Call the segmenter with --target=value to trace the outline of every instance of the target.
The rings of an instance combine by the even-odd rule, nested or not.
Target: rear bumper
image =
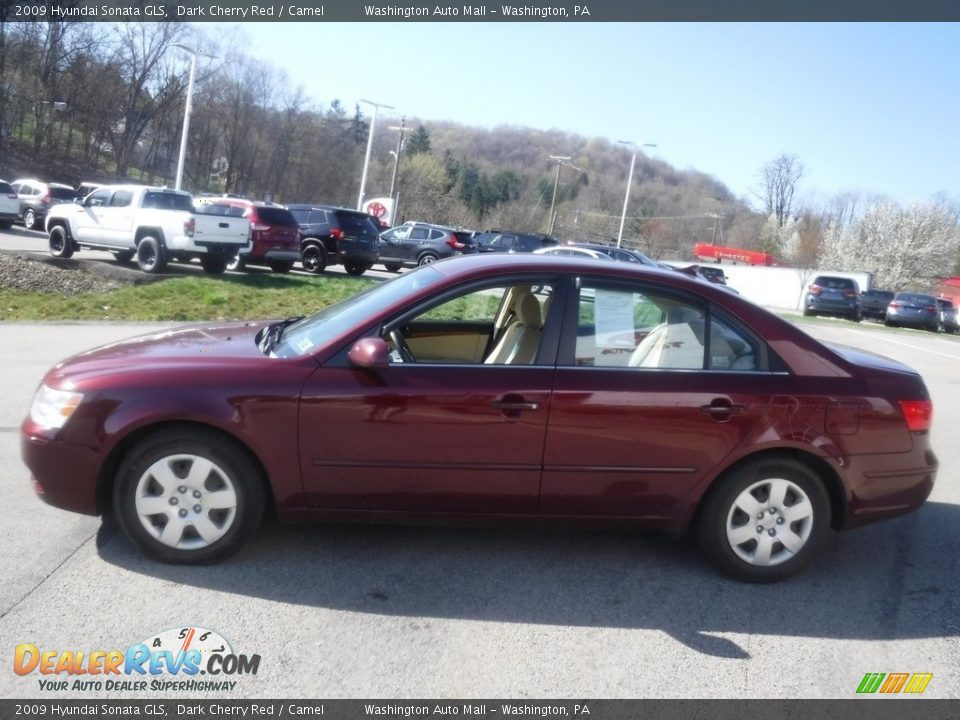
[[[354,264],[371,265],[379,261],[379,251],[375,249],[358,248],[350,247],[338,247],[337,254],[337,261],[343,264]]]
[[[902,326],[925,328],[937,328],[939,324],[939,317],[936,315],[912,315],[894,312],[886,312],[886,321]]]
[[[938,468],[938,461],[935,455],[924,442],[909,453],[847,457],[844,473],[847,479],[847,511],[842,528],[848,529],[907,514],[919,508],[926,500],[933,489]]]
[[[813,312],[827,313],[850,316],[855,316],[860,313],[860,308],[858,304],[854,302],[846,302],[823,300],[812,298],[808,298],[805,304],[806,309]]]

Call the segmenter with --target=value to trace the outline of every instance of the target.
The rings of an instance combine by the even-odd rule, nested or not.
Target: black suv
[[[50,206],[61,203],[71,203],[80,197],[79,193],[71,186],[55,183],[49,183],[34,179],[19,179],[10,183],[18,195],[19,205],[18,218],[27,229],[43,229],[43,221]]]
[[[344,208],[323,205],[301,204],[286,205],[298,222],[301,246],[301,262],[304,270],[320,274],[328,265],[343,264],[346,272],[352,275],[361,275],[379,260],[379,228],[376,219],[367,213]]]
[[[885,319],[888,305],[894,299],[895,293],[890,291],[875,289],[871,289],[862,293],[860,299],[861,310],[863,317],[877,319],[881,321]]]
[[[558,241],[547,235],[496,230],[482,232],[476,239],[479,253],[490,252],[532,252],[539,249],[559,245]]]
[[[456,255],[477,253],[477,247],[470,231],[457,230],[437,225],[417,222],[408,222],[380,233],[380,261],[388,271],[397,272],[403,266],[410,267],[429,264],[435,261]]]

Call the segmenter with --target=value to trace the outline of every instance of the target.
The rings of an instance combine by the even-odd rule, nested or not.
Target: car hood
[[[270,362],[257,347],[255,336],[266,322],[244,322],[180,327],[131,338],[92,349],[73,356],[54,366],[47,376],[48,384],[51,380],[58,386],[72,384],[87,376],[131,372],[143,373],[162,368],[254,363]]]

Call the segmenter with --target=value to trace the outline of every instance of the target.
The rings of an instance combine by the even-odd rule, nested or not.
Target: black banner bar
[[[150,2],[145,0],[4,0],[9,6],[7,21],[49,21],[76,20],[94,22],[165,21],[201,22],[529,22],[714,21],[960,21],[960,3],[950,0],[796,0],[792,2],[773,2],[765,0],[587,0],[546,2],[539,0],[493,2],[489,0],[431,2],[411,0],[192,0]]]
[[[223,720],[229,718],[322,718],[326,720],[358,720],[394,718],[419,718],[473,720],[577,718],[581,720],[740,720],[753,717],[775,717],[790,720],[901,720],[956,720],[960,715],[960,700],[935,700],[873,697],[869,699],[837,700],[414,700],[199,700],[54,700],[41,698],[29,700],[0,700],[0,719],[61,720],[65,718],[87,718],[93,720],[124,717]]]

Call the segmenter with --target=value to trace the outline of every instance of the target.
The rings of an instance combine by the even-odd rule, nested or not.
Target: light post
[[[617,247],[621,246],[626,215],[637,153],[640,147],[657,147],[657,144],[647,143],[638,143],[631,141],[620,140],[618,143],[633,147],[633,151],[628,176],[625,196],[617,240]]]
[[[175,185],[175,189],[181,189],[185,160],[191,110],[192,106],[192,98],[194,87],[196,67],[196,59],[199,51],[179,43],[175,43],[171,46],[182,49],[190,55],[190,68],[182,132],[177,168]]]
[[[564,164],[568,164],[571,159],[569,156],[549,156],[549,159],[557,163],[556,173],[549,213],[548,236],[553,234],[555,220],[554,211],[558,188],[561,168]]]
[[[373,109],[370,128],[363,167],[358,201],[357,210],[362,210],[365,194],[365,190],[368,170],[368,166],[370,158],[378,108],[395,109],[394,107],[364,99],[360,99],[361,102],[371,105]]]
[[[388,129],[399,132],[396,151],[390,151],[390,154],[394,155],[395,162],[391,182],[389,195],[392,199],[398,175],[399,160],[405,134],[409,129],[405,127],[405,118],[402,118],[400,126],[390,126]]]

